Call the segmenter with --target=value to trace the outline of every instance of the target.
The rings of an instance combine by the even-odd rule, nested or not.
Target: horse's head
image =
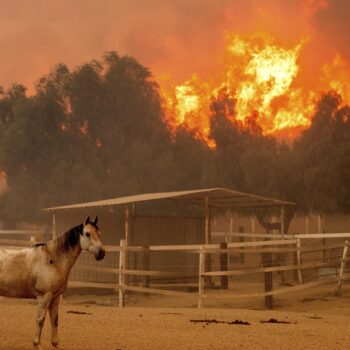
[[[80,237],[80,244],[82,249],[91,253],[95,256],[96,260],[102,260],[105,255],[105,251],[102,245],[101,238],[101,234],[99,229],[97,225],[98,217],[96,217],[92,222],[89,217],[88,217],[85,221],[83,225],[83,231]]]

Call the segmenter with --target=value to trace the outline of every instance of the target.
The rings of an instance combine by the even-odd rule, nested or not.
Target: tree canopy
[[[35,94],[27,96],[25,87],[17,84],[0,93],[0,168],[7,176],[8,191],[1,195],[0,212],[4,218],[17,220],[40,219],[43,207],[145,192],[174,190],[218,186],[295,201],[299,211],[324,213],[329,211],[348,212],[350,191],[350,108],[342,103],[341,96],[332,91],[320,96],[311,125],[290,145],[276,141],[272,136],[263,135],[254,115],[247,119],[248,123],[244,125],[235,119],[234,102],[223,92],[212,101],[211,116],[211,137],[217,145],[212,150],[192,132],[181,127],[172,133],[164,121],[163,108],[158,86],[150,71],[131,57],[121,56],[114,52],[107,52],[101,60],[95,60],[84,64],[71,71],[63,64],[58,65],[47,75],[37,81]]]

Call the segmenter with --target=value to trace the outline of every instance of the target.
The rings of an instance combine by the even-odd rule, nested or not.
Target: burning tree
[[[120,57],[114,52],[107,53],[102,60],[95,60],[82,65],[71,71],[63,64],[39,80],[34,96],[27,96],[23,86],[15,85],[0,96],[0,168],[7,179],[8,190],[2,197],[0,212],[4,218],[21,219],[40,217],[41,208],[69,202],[77,202],[144,192],[219,186],[231,187],[237,190],[278,197],[297,202],[300,211],[349,211],[349,168],[347,161],[350,157],[349,138],[350,133],[349,110],[336,92],[327,93],[316,103],[315,114],[310,112],[315,106],[306,102],[310,96],[292,84],[298,70],[297,59],[303,43],[289,49],[280,48],[264,37],[245,39],[232,36],[228,49],[231,59],[247,62],[245,66],[235,65],[229,60],[224,80],[213,89],[209,83],[202,85],[197,77],[175,89],[175,96],[160,90],[150,71],[131,57]],[[295,143],[288,144],[276,141],[275,134],[286,127],[297,127],[304,130],[299,136],[294,134]],[[279,72],[276,67],[283,67],[284,73]],[[270,54],[277,60],[271,61]]]

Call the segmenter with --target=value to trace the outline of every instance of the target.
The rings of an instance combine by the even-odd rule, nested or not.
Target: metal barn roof
[[[83,203],[67,205],[43,209],[46,211],[56,211],[72,209],[94,208],[101,207],[109,207],[151,201],[168,199],[171,200],[177,200],[194,204],[203,204],[206,197],[208,196],[210,206],[224,208],[248,208],[271,207],[278,207],[286,205],[295,205],[295,203],[280,200],[256,195],[245,193],[223,188],[212,188],[208,189],[190,190],[185,191],[165,192],[142,194],[116,198]]]

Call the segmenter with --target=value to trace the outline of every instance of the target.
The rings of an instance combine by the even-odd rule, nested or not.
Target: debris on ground
[[[277,324],[290,324],[293,322],[287,321],[282,321],[272,318],[268,320],[261,320],[260,323],[264,324],[268,323]]]
[[[90,315],[93,313],[81,311],[69,310],[66,312],[68,313],[82,315]]]
[[[315,319],[323,319],[323,317],[315,315],[310,315],[312,316],[307,316],[308,318]]]
[[[228,321],[221,321],[214,319],[199,319],[197,320],[193,319],[189,321],[193,323],[205,323],[206,325],[211,324],[219,324],[238,325],[250,325],[250,323],[245,321],[240,320]]]

